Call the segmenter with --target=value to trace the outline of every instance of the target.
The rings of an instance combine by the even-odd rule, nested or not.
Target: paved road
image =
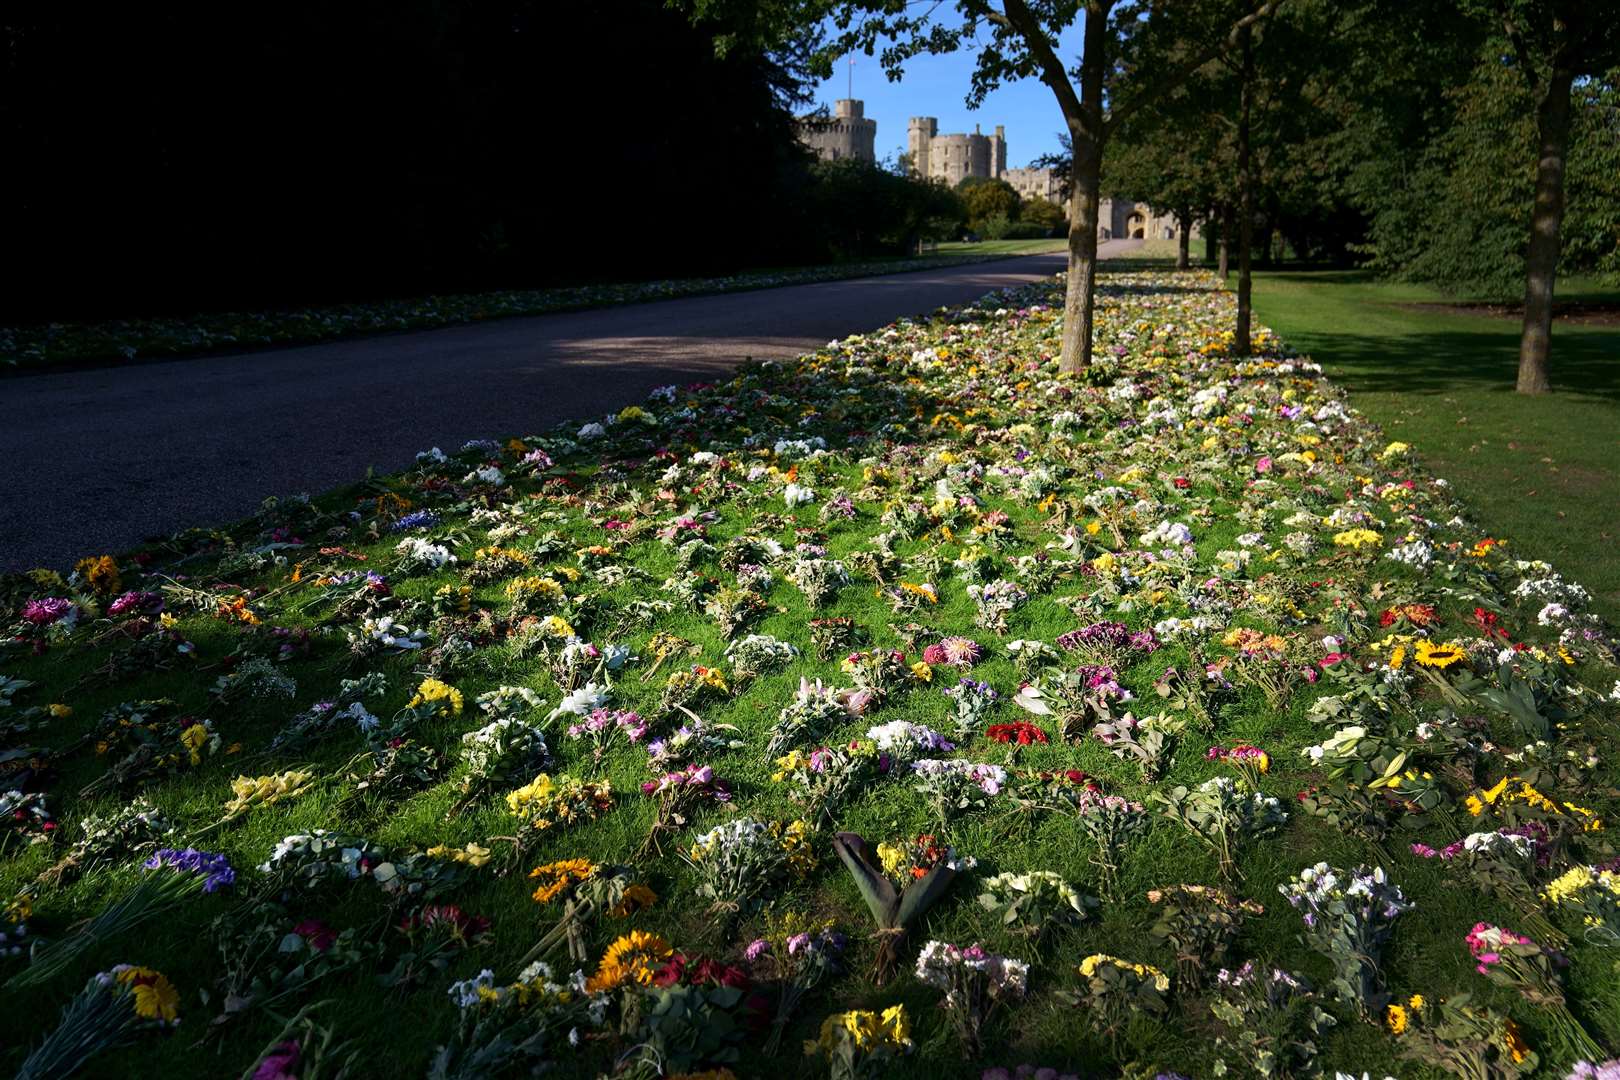
[[[271,351],[0,379],[0,476],[0,571],[46,566],[66,569],[82,555],[115,552],[182,527],[223,524],[253,512],[265,496],[319,491],[360,477],[370,465],[388,471],[408,464],[417,451],[431,446],[458,447],[468,439],[544,430],[561,419],[590,417],[642,399],[654,387],[715,377],[746,357],[790,357],[841,336],[1054,273],[1062,267],[1062,256],[1030,256],[987,264],[483,323]],[[1107,255],[1139,242],[1105,244]]]

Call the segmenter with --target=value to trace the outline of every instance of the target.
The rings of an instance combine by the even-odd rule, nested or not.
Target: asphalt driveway
[[[715,377],[745,358],[793,356],[836,338],[1053,274],[1063,268],[1063,255],[1047,255],[909,273],[491,322],[285,349],[0,379],[0,460],[5,481],[0,507],[0,571],[46,566],[65,569],[85,554],[113,553],[183,527],[223,524],[251,513],[266,496],[316,492],[361,477],[369,465],[385,472],[408,465],[418,449],[459,446],[470,439],[544,430],[559,420],[590,417],[641,400],[654,387]],[[1105,255],[1138,242],[1105,243]]]

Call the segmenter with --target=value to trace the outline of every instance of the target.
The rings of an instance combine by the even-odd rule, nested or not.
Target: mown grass
[[[1256,315],[1294,345],[1324,365],[1329,375],[1352,394],[1357,407],[1395,438],[1411,443],[1488,527],[1524,551],[1557,564],[1592,590],[1598,608],[1612,619],[1620,616],[1620,560],[1614,556],[1620,539],[1620,313],[1608,324],[1559,321],[1554,326],[1551,366],[1553,393],[1533,398],[1514,392],[1520,324],[1517,319],[1421,305],[1447,304],[1455,299],[1423,286],[1378,281],[1362,273],[1259,271],[1254,282]],[[1620,289],[1589,279],[1574,279],[1559,289],[1561,299],[1620,302]]]
[[[1208,852],[1183,832],[1160,821],[1123,867],[1122,898],[1085,925],[1055,932],[1036,954],[985,916],[966,877],[914,934],[989,947],[1041,962],[1032,999],[994,1026],[987,1061],[965,1062],[934,1007],[937,995],[908,979],[879,991],[865,978],[867,917],[851,882],[828,853],[815,877],[776,898],[777,907],[826,914],[855,935],[849,974],[806,1000],[780,1058],[769,1062],[750,1049],[736,1070],[739,1077],[817,1075],[793,1049],[833,1009],[907,1003],[917,1020],[918,1054],[897,1074],[973,1078],[988,1063],[1030,1061],[1111,1076],[1133,1062],[1209,1077],[1213,1028],[1195,995],[1165,1024],[1139,1024],[1121,1049],[1103,1044],[1053,992],[1074,984],[1073,966],[1099,950],[1172,968],[1169,950],[1147,938],[1147,887],[1218,879]],[[55,1020],[57,1009],[86,973],[122,960],[165,969],[185,993],[188,1024],[180,1034],[100,1058],[89,1075],[214,1076],[236,1074],[279,1026],[269,1017],[249,1017],[203,1049],[192,1046],[216,1008],[198,1000],[218,969],[206,922],[232,902],[218,896],[84,958],[79,970],[2,1010],[0,1040],[16,1056]],[[432,987],[401,997],[355,975],[313,993],[336,1000],[326,1019],[364,1055],[361,1073],[418,1072],[455,1019],[443,985],[490,965],[504,978],[546,921],[522,878],[483,875],[454,899],[495,921],[496,944],[460,959]],[[750,747],[712,760],[736,791],[736,805],[755,818],[798,816],[757,748],[801,675],[845,684],[836,666],[810,657],[805,623],[816,616],[847,615],[890,647],[897,617],[864,579],[843,590],[829,609],[812,613],[797,590],[778,579],[766,598],[774,610],[754,629],[800,644],[804,657],[701,712],[711,722],[735,725]],[[205,846],[226,852],[245,872],[283,835],[319,827],[357,832],[396,849],[482,841],[511,827],[495,798],[452,820],[445,817],[455,794],[453,777],[396,807],[341,803],[341,783],[206,836]],[[980,859],[983,872],[1049,868],[1093,891],[1095,876],[1074,821],[1056,813],[1025,824],[989,814],[936,822],[901,778],[857,798],[838,825],[877,840],[930,830]],[[1535,1011],[1474,977],[1460,934],[1477,919],[1511,920],[1501,906],[1461,888],[1435,864],[1402,858],[1394,876],[1419,907],[1400,922],[1384,971],[1392,989],[1431,994],[1465,986],[1539,1033]],[[211,714],[240,755],[214,760],[152,790],[160,805],[195,828],[217,819],[232,775],[309,765],[330,776],[356,748],[332,745],[290,761],[255,756],[288,716],[325,694],[346,667],[342,638],[317,637],[311,654],[287,665],[301,687],[296,702],[251,701]],[[1243,893],[1267,905],[1239,941],[1238,953],[1327,980],[1326,964],[1298,940],[1298,919],[1275,888],[1317,859],[1345,866],[1368,859],[1366,845],[1295,812],[1283,834],[1249,846],[1242,855]],[[67,700],[76,713],[48,739],[62,745],[118,701],[171,695],[188,711],[210,711],[208,688],[239,633],[219,620],[188,616],[183,625],[198,647],[196,665],[107,686],[69,690],[103,655],[69,648],[8,664],[7,673],[43,681],[49,700]],[[1285,800],[1317,778],[1297,754],[1325,732],[1304,718],[1311,691],[1303,690],[1280,712],[1249,689],[1219,711],[1216,731],[1183,736],[1165,782],[1193,784],[1220,771],[1203,756],[1210,744],[1249,740],[1267,746],[1278,765],[1265,787]],[[597,768],[553,726],[548,736],[564,770],[609,777],[623,796],[601,820],[545,840],[527,862],[574,856],[624,862],[648,827],[652,807],[635,790],[648,773],[642,751],[620,745]],[[761,925],[759,914],[717,923],[691,894],[694,875],[677,858],[640,864],[664,900],[640,920],[686,950],[733,958]],[[1202,567],[1250,527],[1239,518],[1250,477],[1235,471],[1186,491]],[[1154,787],[1090,739],[1030,748],[1020,767],[1085,769],[1110,791],[1143,799]],[[1329,1040],[1322,1063],[1348,1071],[1415,1076],[1383,1031],[1345,1016]],[[644,533],[615,558],[645,576],[607,590],[591,638],[606,642],[615,612],[675,571],[671,546]],[[942,632],[965,632],[990,644],[989,659],[972,672],[1008,694],[1020,680],[991,634],[972,629],[973,605],[945,571],[941,605],[913,618]],[[499,683],[532,686],[553,705],[559,692],[543,669],[495,643],[450,678],[468,696]],[[1574,967],[1580,1011],[1609,1041],[1620,1037],[1619,998],[1601,951],[1582,947]],[[535,526],[562,530],[572,548],[609,539],[598,523],[633,503],[571,501],[571,494],[536,503]],[[870,719],[845,724],[829,741],[860,736],[868,725],[900,717],[946,728],[948,669],[939,668],[933,685],[912,685]],[[310,896],[294,912],[389,939],[385,912],[374,893],[356,889]],[[40,900],[40,929],[56,933],[128,887],[128,873],[101,874]],[[826,529],[830,555],[846,558],[879,530],[871,504],[858,523],[818,525],[813,507],[793,511],[765,533],[791,545],[794,527]],[[1427,596],[1424,578],[1393,564],[1369,568],[1338,554],[1319,571],[1402,596]],[[704,663],[718,663],[726,642],[710,619],[679,611],[622,639],[643,654],[652,629],[671,631],[699,645]],[[1053,536],[1031,504],[986,492],[984,510],[1003,509],[1015,522],[1005,554],[1040,551]],[[1078,622],[1053,596],[1038,596],[1013,616],[1009,636],[1052,640]],[[783,505],[747,494],[721,502],[710,540],[720,546]],[[823,493],[865,485],[864,464],[838,457],[801,463],[800,479]],[[64,763],[57,787],[67,823],[108,800],[75,803],[70,794],[99,773],[103,762],[85,754]],[[385,718],[406,702],[419,677],[412,656],[381,661],[392,690],[372,711]],[[31,848],[0,863],[0,895],[21,887],[49,862],[49,852]],[[661,683],[632,670],[617,684],[615,706],[653,712]],[[1156,674],[1187,655],[1173,647],[1122,672],[1122,679],[1145,702]],[[358,530],[344,542],[374,566],[387,566],[396,536],[368,539]],[[450,571],[397,581],[401,596],[424,599],[459,577]],[[943,548],[933,531],[896,546],[915,568]],[[376,486],[328,494],[320,502],[333,514],[365,505]],[[430,726],[422,738],[451,751],[471,716]],[[277,625],[317,628],[323,611],[278,610]],[[1317,499],[1303,480],[1286,479],[1276,498]],[[920,386],[906,401],[924,417],[941,404]],[[589,491],[595,469],[579,460],[567,471],[576,486]],[[503,608],[502,582],[478,588],[480,605]],[[1141,626],[1175,610],[1168,604],[1137,609],[1131,620]],[[556,1075],[593,1076],[598,1063],[567,1060]],[[590,935],[593,956],[623,927],[607,923]],[[1108,439],[1108,426],[1077,434],[1077,448]],[[758,407],[797,417],[799,403],[790,398]],[[1271,629],[1272,621],[1246,610],[1235,623]],[[1150,484],[1164,488],[1173,463],[1160,459]],[[633,476],[650,484],[664,465],[650,460]],[[464,557],[484,539],[475,529],[455,547]],[[974,745],[974,758],[999,761],[1000,748]],[[285,565],[256,579],[268,584],[284,581]],[[1323,629],[1315,623],[1294,629],[1301,640]],[[1445,613],[1460,622],[1466,605],[1451,602]],[[718,809],[705,813],[700,828],[728,816]],[[421,496],[398,477],[388,487]],[[1007,704],[995,720],[1022,718]],[[850,426],[868,420],[853,405]],[[1376,446],[1342,447],[1361,456]],[[187,569],[206,579],[206,562]],[[1057,595],[1079,591],[1073,579]]]

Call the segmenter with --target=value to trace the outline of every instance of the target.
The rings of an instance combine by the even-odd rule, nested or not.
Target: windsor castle
[[[1041,167],[1007,168],[1008,151],[1004,126],[998,124],[990,136],[977,129],[972,133],[939,134],[936,117],[914,117],[909,120],[907,136],[907,168],[916,175],[953,186],[970,177],[1005,180],[1024,200],[1041,199],[1063,206],[1061,177],[1055,169]],[[864,102],[854,99],[836,100],[831,116],[809,116],[800,121],[800,140],[824,160],[852,159],[875,162],[876,121],[864,116]],[[1172,216],[1156,214],[1147,204],[1104,197],[1100,207],[1100,239],[1131,237],[1175,239],[1177,226]]]

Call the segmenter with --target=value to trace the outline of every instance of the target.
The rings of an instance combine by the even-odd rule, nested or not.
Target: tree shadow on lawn
[[[1439,394],[1460,389],[1487,389],[1507,394],[1514,393],[1518,359],[1517,334],[1458,328],[1454,330],[1428,330],[1397,334],[1313,331],[1283,334],[1287,344],[1326,364],[1333,379],[1353,393]],[[1550,366],[1554,392],[1620,403],[1620,331],[1560,331],[1554,328]]]

